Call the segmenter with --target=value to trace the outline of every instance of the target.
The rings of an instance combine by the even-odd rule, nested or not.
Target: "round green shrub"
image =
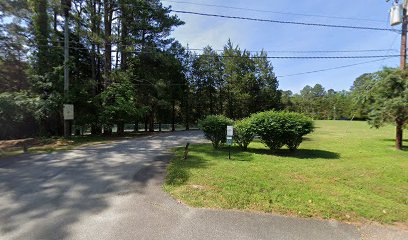
[[[245,119],[238,121],[235,122],[234,129],[234,140],[239,146],[242,150],[246,150],[249,144],[253,141],[254,137],[254,131],[253,131],[251,122],[249,118],[245,118]]]
[[[293,151],[297,149],[301,143],[304,135],[311,133],[314,129],[313,120],[300,113],[268,111],[254,114],[250,117],[251,127],[256,135],[260,136],[262,142],[272,150],[277,150],[286,145],[289,149]]]
[[[226,136],[227,126],[229,125],[233,125],[233,121],[230,119],[224,116],[220,115],[209,115],[204,119],[199,121],[199,127],[204,133],[206,138],[210,140],[211,141],[214,148],[217,149],[220,145],[220,144],[225,142],[226,140]]]

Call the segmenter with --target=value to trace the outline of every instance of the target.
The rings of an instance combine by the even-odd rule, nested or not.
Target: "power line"
[[[261,59],[360,59],[381,58],[387,58],[400,57],[400,55],[374,55],[352,56],[249,56],[243,55],[239,56],[235,55],[219,55],[201,54],[197,54],[194,56],[201,57],[212,57],[216,56],[222,58],[240,58]],[[124,51],[127,53],[154,53],[156,52],[142,51]],[[115,50],[111,52],[118,52],[116,51]]]
[[[301,54],[308,53],[349,53],[382,52],[386,52],[385,56],[392,52],[399,52],[399,50],[390,48],[391,49],[371,49],[339,50],[249,50],[243,49],[242,52],[257,53],[297,53]],[[133,47],[136,45],[127,44],[129,45],[123,45],[119,43],[110,43],[107,45],[116,45],[119,47]],[[80,49],[91,50],[90,47],[84,47],[70,46],[71,49]],[[146,49],[157,50],[165,50],[156,47],[148,46],[142,47]],[[205,47],[203,48],[188,48],[189,51],[204,51]],[[61,48],[64,46],[42,45],[30,45],[32,46],[53,47]],[[210,49],[217,52],[224,52],[224,49]],[[72,43],[81,43],[76,41],[69,41]],[[119,51],[121,50],[113,50],[113,52]],[[141,49],[134,51],[143,51]]]
[[[392,51],[399,51],[398,49],[394,49],[390,48],[388,49],[366,49],[344,50],[263,50],[265,49],[259,50],[251,50],[243,49],[242,51],[253,53],[259,53],[263,52],[270,53],[349,53],[376,52],[386,52],[388,53]],[[107,43],[108,46],[116,45],[119,47],[135,47],[136,44],[122,44],[119,42],[109,42],[111,43]],[[188,50],[195,51],[203,51],[207,47],[204,47],[200,48],[188,48]],[[142,47],[145,49],[154,49],[152,50],[160,49],[159,47],[147,46]],[[87,44],[85,43],[72,40],[71,43],[82,44]],[[222,52],[225,50],[223,49],[210,49],[217,52]],[[56,42],[54,43],[63,43],[63,41],[55,40],[50,43]],[[83,47],[74,47],[73,48],[83,49],[87,49],[89,48]],[[100,43],[101,45],[105,45],[106,43]],[[54,46],[56,47],[62,47],[64,46]],[[50,45],[51,47],[55,47],[51,45]],[[43,46],[45,45],[40,45]]]
[[[260,56],[248,56],[248,58],[258,58],[277,59],[355,59],[374,58],[385,58],[400,57],[400,55],[370,55],[368,56],[264,56],[266,57]],[[245,56],[219,56],[222,58],[228,58],[243,57],[247,57]],[[213,56],[211,55],[206,55],[200,54],[196,56]]]
[[[252,53],[259,53],[263,52],[270,53],[352,53],[373,52],[387,52],[387,54],[391,51],[400,51],[397,49],[373,49],[353,50],[245,50],[244,48],[244,51]],[[189,50],[196,51],[202,51],[205,49],[201,48],[189,48]],[[213,49],[211,49],[218,52],[222,52],[225,50],[219,49],[217,50]]]
[[[399,57],[401,56],[396,54],[394,55],[367,55],[355,56],[357,55],[351,56],[255,56],[243,55],[239,56],[235,55],[234,56],[228,55],[217,55],[218,57],[223,58],[240,58],[263,59],[317,59],[356,59],[383,58],[388,58]],[[135,53],[158,53],[153,51],[133,50],[123,50],[125,51],[119,50],[111,50],[112,53],[116,52]],[[69,49],[73,49],[80,50],[80,49],[87,50],[91,50],[88,48],[82,47],[78,47],[70,46]],[[212,57],[215,55],[205,54],[195,54],[195,56],[202,57]],[[61,46],[43,45],[37,45],[39,46],[54,47],[58,48],[62,48]]]
[[[391,45],[390,48],[393,48],[394,45],[398,36],[399,35],[395,35],[394,37]],[[381,64],[382,66],[384,62],[384,59],[380,64],[379,68],[380,66],[381,68]],[[388,54],[391,52],[389,51],[388,51],[384,54]],[[398,51],[400,50],[395,50]]]
[[[282,24],[287,24],[298,25],[309,26],[324,27],[339,28],[350,29],[363,30],[386,31],[396,32],[400,33],[402,31],[390,28],[368,27],[362,26],[340,25],[331,24],[313,23],[302,22],[292,21],[286,21],[267,19],[255,18],[236,16],[232,16],[216,14],[205,13],[199,12],[187,11],[175,10],[171,10],[172,12],[184,14],[188,14],[201,16],[214,17],[224,18],[231,19],[247,20],[251,21],[266,22]]]
[[[376,62],[383,61],[389,58],[390,57],[386,57],[386,58],[379,59],[370,61],[362,62],[354,64],[345,65],[336,67],[323,69],[311,71],[298,73],[286,75],[276,76],[279,78],[283,78],[292,76],[296,76],[309,74],[321,72],[327,71],[334,70],[351,67],[366,64]]]
[[[204,6],[221,8],[228,9],[242,10],[256,12],[270,13],[286,15],[302,16],[309,17],[325,18],[330,19],[351,20],[365,21],[376,22],[383,22],[383,21],[375,19],[357,18],[346,17],[330,16],[325,15],[307,14],[299,13],[287,12],[277,11],[265,10],[249,8],[236,7],[223,5],[210,4],[198,3],[183,1],[162,0],[165,2],[168,2],[182,4],[186,4],[200,6]]]

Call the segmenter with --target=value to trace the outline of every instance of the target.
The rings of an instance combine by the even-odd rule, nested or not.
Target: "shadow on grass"
[[[404,146],[403,146],[401,150],[404,151],[408,151],[408,139],[404,139],[403,141],[403,145],[406,145]],[[397,140],[393,139],[382,139],[382,141],[390,143],[393,146],[395,146],[395,141]]]
[[[277,151],[274,152],[270,150],[266,149],[255,149],[251,148],[246,151],[257,154],[270,155],[285,157],[289,157],[301,159],[340,159],[340,154],[338,153],[323,150],[311,149],[299,149],[295,151],[294,152],[287,149],[281,149]]]
[[[211,152],[206,152],[205,154],[209,155],[212,157],[214,157],[222,159],[234,161],[249,162],[253,160],[253,156],[249,154],[247,150],[243,150],[241,149],[237,146],[233,146],[230,148],[227,146],[223,146],[218,149]],[[231,154],[231,159],[229,159],[229,150]]]
[[[197,156],[191,157],[185,160],[180,155],[176,155],[173,159],[167,169],[167,175],[165,180],[167,185],[178,186],[182,185],[186,182],[187,182],[190,176],[189,169],[201,168],[205,168],[209,166],[209,163],[202,158]]]
[[[395,143],[396,140],[394,139],[382,139],[382,141],[390,142],[391,143]],[[403,142],[407,144],[408,144],[408,139],[404,139]]]

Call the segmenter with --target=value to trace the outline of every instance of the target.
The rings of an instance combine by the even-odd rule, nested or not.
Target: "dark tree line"
[[[176,123],[183,124],[187,129],[208,115],[221,114],[233,119],[241,119],[257,112],[274,109],[283,109],[303,113],[315,119],[369,119],[372,125],[378,127],[387,122],[393,122],[397,127],[397,146],[402,147],[402,129],[407,126],[407,88],[406,73],[387,68],[382,71],[365,74],[357,78],[350,91],[325,90],[321,85],[306,86],[297,94],[287,91],[278,90],[278,82],[266,52],[252,53],[240,48],[229,41],[222,51],[217,51],[208,46],[201,53],[191,52],[170,36],[172,30],[184,23],[158,0],[0,0],[0,139],[43,135],[63,135],[63,118],[62,107],[64,103],[72,103],[75,107],[75,128],[90,129],[92,134],[111,134],[115,124],[119,135],[124,133],[126,123],[131,123],[148,131],[154,131],[155,123],[171,123],[174,131]],[[69,64],[70,86],[69,94],[64,94],[64,29],[65,19],[69,19]]]
[[[172,30],[183,23],[176,15],[172,15],[170,7],[164,7],[159,0],[35,0],[7,0],[0,2],[0,109],[0,129],[8,129],[0,134],[2,138],[24,137],[34,135],[61,135],[63,131],[62,104],[71,102],[75,107],[75,126],[88,129],[94,134],[110,134],[113,126],[117,126],[118,134],[123,134],[125,123],[133,123],[144,127],[146,131],[154,131],[154,123],[172,123],[173,129],[175,123],[183,123],[187,128],[208,114],[225,114],[232,118],[241,118],[255,112],[279,107],[280,93],[277,89],[278,83],[265,52],[254,56],[229,42],[220,54],[209,47],[205,48],[201,54],[191,53],[170,36]],[[67,16],[69,20],[69,60],[70,90],[68,95],[64,95],[64,24]]]

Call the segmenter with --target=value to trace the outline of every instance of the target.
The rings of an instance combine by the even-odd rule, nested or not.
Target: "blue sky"
[[[329,28],[267,23],[199,16],[183,14],[177,14],[186,24],[176,29],[172,35],[184,45],[189,44],[190,48],[202,48],[209,45],[216,49],[221,49],[230,38],[234,44],[238,44],[242,49],[255,50],[305,51],[324,50],[356,50],[379,49],[399,49],[400,43],[400,35],[392,32]],[[235,16],[253,17],[278,20],[312,22],[330,24],[350,25],[389,28],[389,10],[392,3],[387,3],[383,0],[318,0],[296,1],[270,0],[175,0],[173,1],[221,5],[284,12],[375,20],[376,21],[337,19],[250,11],[221,8],[163,1],[163,5],[172,5],[174,10],[183,10]],[[278,78],[281,89],[297,92],[306,85],[322,84],[326,89],[345,90],[349,89],[356,77],[364,73],[377,71],[384,66],[398,67],[399,58],[390,58],[382,61],[346,68],[310,74]],[[368,59],[271,59],[276,75],[281,76],[341,66],[373,60]],[[357,55],[392,55],[399,54],[398,50],[387,52],[349,53],[269,53],[270,56],[334,56]]]

